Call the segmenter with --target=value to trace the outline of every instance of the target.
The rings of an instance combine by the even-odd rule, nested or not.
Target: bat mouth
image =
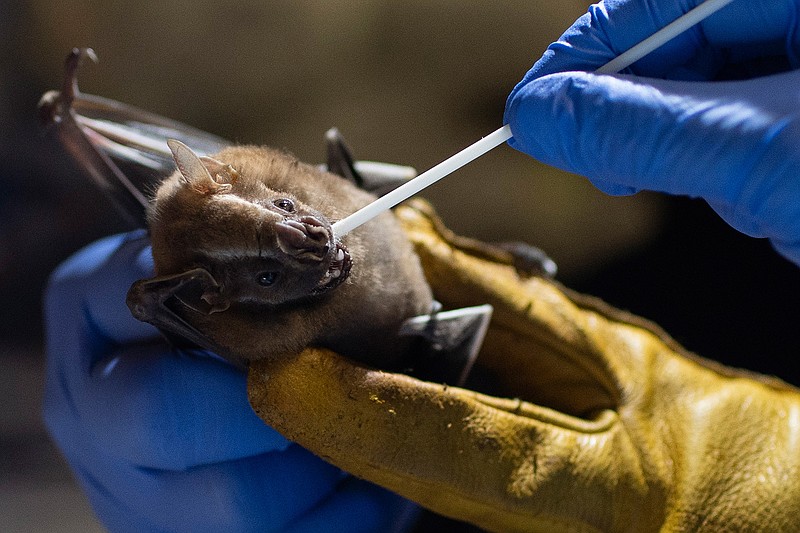
[[[352,265],[352,260],[346,247],[341,242],[336,242],[334,250],[332,254],[332,259],[324,276],[323,276],[314,290],[314,294],[321,294],[327,292],[343,283],[349,276]]]

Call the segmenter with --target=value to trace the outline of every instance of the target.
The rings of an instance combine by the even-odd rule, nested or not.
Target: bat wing
[[[473,307],[444,311],[435,310],[430,314],[410,318],[403,323],[399,335],[416,339],[401,370],[420,379],[456,385],[463,385],[481,348],[492,313],[492,305],[482,305]],[[219,355],[240,368],[246,367],[247,362],[214,342],[183,318],[191,311],[208,314],[212,305],[206,295],[215,293],[219,287],[213,277],[204,269],[198,268],[177,275],[163,276],[135,282],[128,293],[127,303],[134,317],[158,327],[175,347],[201,347]]]
[[[175,165],[166,143],[167,138],[179,139],[201,155],[216,152],[232,143],[223,139],[186,125],[113,100],[81,93],[78,88],[77,75],[81,62],[88,57],[96,62],[96,56],[90,48],[75,49],[68,56],[65,63],[65,75],[62,90],[45,92],[39,103],[40,117],[44,124],[55,128],[59,139],[67,151],[116,206],[124,218],[138,227],[145,227],[145,210],[148,203],[147,195],[167,175],[174,171]]]
[[[359,187],[380,196],[389,192],[416,176],[417,172],[413,167],[369,161],[360,161],[354,160],[350,149],[337,128],[331,128],[325,133],[327,163],[321,168],[351,181]]]
[[[184,143],[200,156],[213,154],[234,143],[227,140],[177,121],[113,100],[79,92],[77,80],[79,67],[85,58],[98,61],[92,48],[74,48],[66,58],[64,82],[60,91],[47,91],[39,101],[39,114],[43,123],[55,129],[61,143],[73,158],[118,208],[123,217],[137,227],[145,227],[145,210],[148,203],[148,193],[153,192],[161,180],[175,170],[175,164],[166,139],[175,139]],[[383,163],[355,161],[337,129],[332,129],[326,134],[328,161],[324,168],[353,181],[359,186],[377,194],[383,194],[417,175],[414,168]]]
[[[409,368],[404,369],[407,373],[424,380],[452,384],[460,387],[464,384],[483,343],[493,310],[491,304],[477,306],[446,311],[435,311],[428,315],[413,317],[405,321],[401,327],[400,336],[417,337],[420,341],[412,351],[412,359],[403,363]]]
[[[223,347],[218,345],[183,318],[190,310],[208,314],[211,306],[203,296],[214,293],[219,287],[213,277],[204,269],[198,268],[180,274],[136,281],[131,287],[127,296],[127,304],[134,317],[157,327],[172,345],[179,348],[204,348],[222,357],[240,368],[246,368],[246,362]]]

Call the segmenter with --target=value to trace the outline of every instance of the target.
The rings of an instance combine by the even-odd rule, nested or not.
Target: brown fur
[[[156,272],[160,276],[178,274],[197,267],[207,269],[222,287],[225,310],[208,314],[191,310],[185,319],[218,345],[247,360],[291,355],[310,345],[324,347],[382,367],[399,357],[406,346],[397,340],[398,327],[406,318],[430,312],[432,296],[417,258],[392,213],[386,213],[341,239],[353,260],[349,278],[323,294],[308,294],[306,276],[317,279],[328,263],[317,260],[302,262],[287,259],[276,242],[276,225],[284,217],[273,208],[277,198],[288,198],[294,202],[296,216],[315,216],[328,226],[376,198],[337,176],[317,170],[278,150],[242,145],[222,151],[213,158],[235,169],[235,174],[210,172],[227,184],[223,192],[193,185],[178,171],[160,186],[148,214]],[[250,282],[259,262],[283,261],[294,273],[296,284],[288,289],[260,288]]]

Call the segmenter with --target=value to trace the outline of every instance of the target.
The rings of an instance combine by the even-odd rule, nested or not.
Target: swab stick
[[[509,126],[505,125],[497,130],[399,187],[343,219],[333,224],[332,228],[335,236],[341,237],[385,211],[407,199],[511,138],[512,134]],[[619,72],[641,58],[733,1],[734,0],[707,0],[650,36],[595,71],[596,73],[607,74]]]
[[[332,225],[334,235],[338,238],[370,220],[381,213],[391,208],[480,156],[501,144],[513,136],[508,126],[504,126],[423,173],[414,178],[343,219]]]

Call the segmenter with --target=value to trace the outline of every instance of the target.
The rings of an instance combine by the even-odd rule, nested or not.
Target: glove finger
[[[345,474],[295,445],[284,451],[268,453],[245,459],[202,466],[184,471],[149,469],[133,465],[101,447],[87,433],[73,432],[66,437],[72,442],[66,448],[67,458],[75,467],[76,476],[88,495],[95,511],[110,531],[284,531],[299,521],[327,513],[332,517],[341,518],[335,508],[336,494]],[[363,507],[349,505],[351,522],[362,514],[377,514],[381,509],[372,509],[369,505],[381,505],[380,501],[365,501]],[[297,531],[319,531],[298,527]]]
[[[482,303],[492,304],[494,311],[488,333],[476,364],[497,380],[503,394],[540,404],[574,416],[587,416],[608,409],[618,409],[623,392],[620,383],[637,383],[640,362],[633,357],[640,352],[628,349],[626,342],[654,341],[671,343],[659,329],[641,320],[615,310],[595,299],[571,293],[550,280],[537,277],[522,278],[513,266],[486,259],[480,252],[453,239],[433,213],[420,202],[414,202],[396,212],[420,259],[427,278],[437,299],[446,306],[455,308]],[[623,333],[617,330],[624,324],[635,324]]]
[[[285,529],[286,533],[315,532],[338,533],[366,533],[378,531],[387,533],[408,531],[410,527],[417,519],[420,511],[419,507],[395,494],[366,481],[354,478],[348,478],[342,482],[330,496],[316,507],[300,516]]]
[[[788,55],[791,64],[797,67],[800,38],[798,31],[798,6],[794,0],[778,0],[770,2],[733,2],[697,25],[687,30],[638,61],[623,72],[650,77],[669,77],[675,79],[710,79],[726,61],[737,61],[754,53],[763,54]],[[703,0],[690,0],[679,2],[663,2],[651,0],[646,2],[605,1],[590,6],[587,13],[576,21],[545,53],[513,91],[518,90],[529,81],[550,74],[569,71],[594,71],[700,4]]]
[[[76,372],[73,367],[79,363],[62,359],[49,363],[45,403],[45,417],[54,434],[64,427],[82,427],[116,456],[143,467],[182,471],[199,465],[232,460],[274,450],[286,449],[288,442],[254,415],[247,402],[244,375],[226,363],[190,353],[172,352],[161,346],[134,346],[115,350],[91,371]]]
[[[405,375],[391,374],[359,367],[334,354],[319,350],[308,350],[290,361],[256,362],[249,373],[250,402],[263,419],[291,439],[347,471],[386,487],[435,511],[491,530],[516,531],[535,529],[530,524],[564,527],[568,516],[584,516],[600,530],[610,530],[607,510],[613,507],[609,498],[628,499],[630,492],[641,489],[625,473],[625,464],[638,464],[629,458],[634,452],[619,429],[614,412],[604,411],[590,420],[575,419],[522,401],[493,398],[460,389],[418,381]],[[626,477],[626,483],[618,483],[618,476]]]
[[[740,82],[712,83],[689,83],[574,73],[549,76],[531,83],[518,93],[511,103],[510,114],[515,146],[546,163],[586,176],[599,184],[612,184],[637,190],[645,189],[704,198],[727,213],[728,222],[749,235],[780,239],[781,234],[793,234],[785,229],[797,225],[798,204],[787,200],[798,197],[800,184],[796,179],[800,166],[800,150],[796,141],[800,137],[799,96],[785,91],[800,82],[800,72],[795,72]]]
[[[153,327],[135,320],[125,305],[126,290],[135,279],[151,275],[152,267],[148,241],[142,231],[101,240],[76,254],[56,271],[48,289],[45,304],[48,358],[45,415],[52,430],[71,425],[83,427],[117,455],[134,464],[154,468],[182,470],[198,465],[235,459],[286,447],[286,441],[257,418],[247,404],[244,375],[227,364],[203,355],[171,351]]]

